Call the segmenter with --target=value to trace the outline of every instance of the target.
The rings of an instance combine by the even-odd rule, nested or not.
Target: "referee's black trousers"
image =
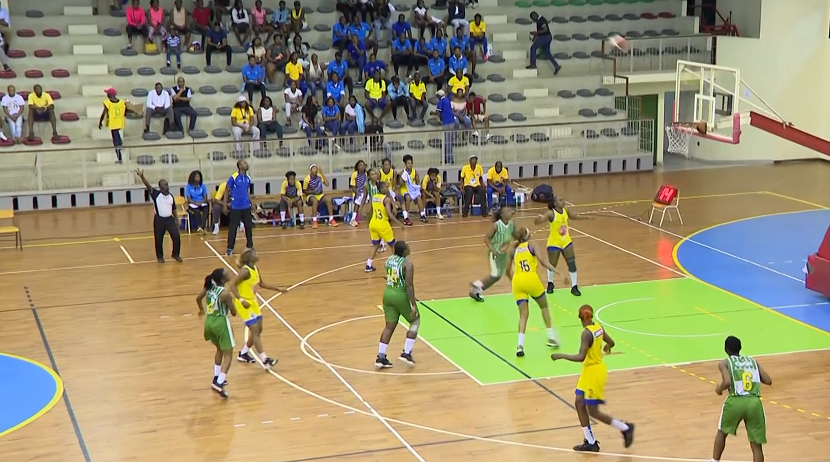
[[[252,211],[250,207],[242,209],[229,209],[229,223],[227,249],[232,251],[235,246],[235,242],[238,229],[240,223],[244,224],[246,240],[246,248],[253,248],[252,230],[253,226]]]
[[[179,231],[176,220],[173,216],[169,217],[161,217],[155,214],[153,225],[154,232],[155,250],[157,258],[160,259],[164,258],[163,243],[165,234],[169,233],[173,243],[173,247],[172,258],[180,257],[181,241],[180,233]]]

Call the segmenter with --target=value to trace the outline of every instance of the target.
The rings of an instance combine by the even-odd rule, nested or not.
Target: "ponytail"
[[[211,289],[214,285],[219,286],[224,285],[224,269],[218,268],[204,278],[204,289]]]

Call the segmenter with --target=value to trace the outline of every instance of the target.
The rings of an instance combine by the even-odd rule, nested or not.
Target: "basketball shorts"
[[[572,241],[569,236],[568,239],[560,240],[548,240],[547,245],[547,252],[562,252],[569,247],[572,246]]]
[[[235,341],[229,318],[222,316],[207,316],[204,328],[204,336],[205,340],[210,342],[223,351],[231,350],[236,346]]]
[[[377,244],[383,241],[391,245],[394,243],[395,239],[392,227],[386,222],[380,222],[377,220],[371,220],[369,227],[370,236],[373,244]]]
[[[490,276],[494,278],[498,278],[502,277],[505,273],[507,265],[508,255],[506,254],[497,254],[489,253],[490,265]]]
[[[751,443],[755,443],[760,445],[767,444],[765,414],[762,402],[759,397],[753,396],[730,396],[724,401],[719,423],[719,430],[728,435],[736,435],[737,429],[741,421],[743,421],[746,429],[748,439]]]
[[[416,201],[417,199],[421,197],[421,193],[419,189],[415,189],[411,190],[403,190],[402,192],[402,196],[404,197],[409,196],[412,201]]]
[[[307,200],[307,205],[311,206],[312,204],[312,198],[315,198],[318,202],[321,201],[324,196],[324,194],[312,194],[307,197],[306,202]],[[312,211],[313,215],[316,215],[316,211]]]
[[[244,308],[240,302],[235,302],[235,306],[237,311],[238,317],[240,317],[246,326],[250,326],[262,319],[262,315],[261,310],[259,305],[256,301],[246,300],[249,304],[249,308]]]
[[[389,287],[384,289],[383,300],[383,309],[386,322],[397,322],[401,317],[409,323],[413,322],[411,314],[412,311],[408,296],[405,290]]]
[[[517,305],[523,302],[527,302],[530,298],[539,299],[545,295],[545,289],[537,275],[525,276],[518,276],[514,275],[512,286],[513,295]]]
[[[607,369],[606,364],[602,363],[584,367],[579,377],[575,392],[577,396],[582,396],[584,402],[588,405],[597,405],[605,403],[604,394],[604,388],[607,381]]]

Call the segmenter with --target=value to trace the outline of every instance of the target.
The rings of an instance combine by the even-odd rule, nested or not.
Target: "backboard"
[[[741,112],[742,94],[742,82],[739,69],[681,60],[677,62],[675,98],[673,121],[682,123],[705,122],[710,133],[719,134],[731,133],[733,129],[733,115]]]

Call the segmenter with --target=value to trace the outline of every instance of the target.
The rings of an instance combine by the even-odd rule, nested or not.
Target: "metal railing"
[[[677,61],[681,60],[713,64],[715,59],[715,37],[708,34],[695,34],[665,37],[625,38],[629,48],[625,51],[614,48],[606,42],[602,43],[601,53],[611,61],[611,69],[606,65],[605,69],[606,73],[610,70],[612,76],[617,77],[621,74],[641,72],[667,72],[675,70]]]
[[[281,146],[277,139],[269,139],[258,146],[248,139],[241,142],[134,145],[123,147],[123,163],[116,165],[114,152],[111,159],[99,159],[95,152],[88,149],[69,149],[14,153],[16,162],[6,163],[0,173],[0,193],[87,191],[135,184],[134,169],[140,168],[146,171],[148,178],[165,178],[172,184],[185,184],[192,170],[201,170],[205,181],[222,181],[234,168],[238,159],[247,159],[254,178],[280,178],[290,169],[303,176],[313,162],[327,173],[350,172],[358,160],[364,160],[369,167],[379,166],[383,158],[390,158],[395,165],[401,165],[403,154],[414,154],[419,169],[463,165],[471,155],[477,155],[481,164],[489,166],[498,160],[507,164],[531,161],[606,159],[652,152],[651,133],[654,128],[652,120],[632,120],[616,119],[591,122],[514,126],[480,131],[479,136],[474,136],[472,130],[443,131],[432,127],[415,132],[384,133],[382,143],[370,135],[317,138],[312,139],[317,148],[312,150],[306,137],[285,138]]]

